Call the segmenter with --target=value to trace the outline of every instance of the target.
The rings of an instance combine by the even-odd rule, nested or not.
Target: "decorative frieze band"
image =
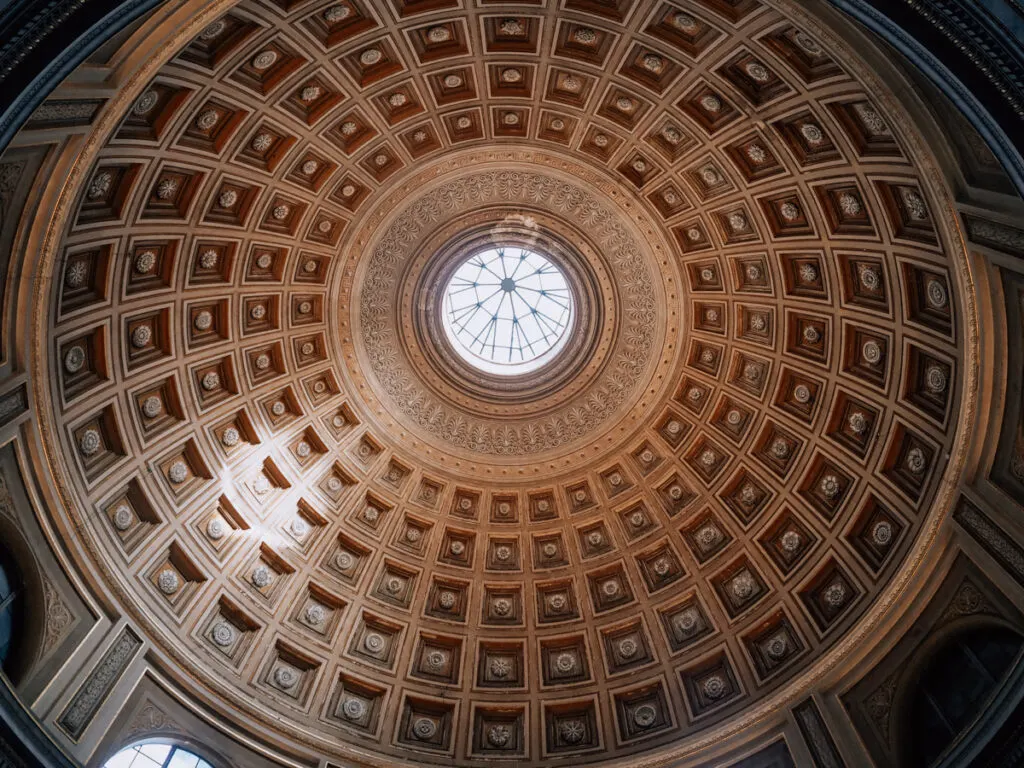
[[[845,768],[846,764],[843,760],[813,698],[808,698],[792,711],[817,768]]]
[[[58,724],[74,741],[79,739],[134,657],[143,642],[129,629],[125,628],[107,651],[60,716]]]
[[[1024,256],[1024,231],[1007,225],[972,216],[964,217],[971,240],[976,243],[1008,254],[1020,257]]]
[[[1020,584],[1024,586],[1024,550],[984,513],[968,501],[965,496],[961,498],[954,513],[954,519],[965,530]]]
[[[0,397],[0,427],[5,426],[19,416],[28,410],[28,403],[26,386],[22,385]]]

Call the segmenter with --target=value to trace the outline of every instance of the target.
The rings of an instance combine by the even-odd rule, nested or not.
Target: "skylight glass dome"
[[[442,313],[445,332],[457,353],[472,366],[489,373],[511,376],[537,370],[554,358],[565,345],[573,316],[573,295],[564,274],[551,260],[533,251],[517,247],[498,247],[476,253],[461,264],[453,274],[444,292]]]

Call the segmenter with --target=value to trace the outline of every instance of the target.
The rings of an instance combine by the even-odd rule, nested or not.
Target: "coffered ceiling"
[[[83,563],[146,632],[170,674],[224,717],[292,750],[377,764],[473,764],[485,758],[591,763],[668,755],[709,734],[753,720],[772,695],[797,696],[862,633],[947,500],[939,495],[967,390],[962,248],[929,155],[887,85],[835,34],[788,2],[607,0],[349,2],[243,0],[173,53],[118,120],[78,190],[49,283],[40,339],[44,434],[69,521],[88,545]],[[446,258],[467,240],[499,233],[557,250],[581,302],[582,325],[560,364],[514,386],[471,375],[439,343],[431,307]]]

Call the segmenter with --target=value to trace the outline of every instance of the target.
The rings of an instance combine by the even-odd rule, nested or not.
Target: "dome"
[[[966,475],[978,460],[977,428],[995,385],[982,367],[978,284],[948,157],[891,55],[836,14],[791,0],[460,2],[453,0],[246,0],[158,9],[102,55],[123,78],[48,166],[55,180],[36,192],[45,215],[24,225],[37,256],[25,263],[16,325],[33,412],[24,450],[62,565],[86,584],[96,607],[145,651],[145,670],[194,713],[271,760],[354,765],[698,765],[784,726],[785,713],[829,686],[854,686],[856,666],[930,588]]]

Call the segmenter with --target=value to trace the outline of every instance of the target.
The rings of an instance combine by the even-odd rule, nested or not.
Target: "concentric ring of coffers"
[[[41,394],[72,503],[64,513],[96,551],[95,578],[131,585],[117,599],[184,679],[222,691],[217,707],[240,710],[284,741],[302,738],[324,755],[370,750],[388,762],[465,764],[482,756],[591,762],[684,747],[688,737],[741,721],[774,696],[799,694],[802,679],[860,628],[928,525],[964,384],[959,255],[941,193],[926,179],[930,161],[886,88],[797,9],[709,0],[689,8],[648,2],[617,20],[582,2],[508,15],[492,7],[400,13],[349,3],[235,6],[166,64],[130,107],[86,176],[50,285],[52,372]],[[504,476],[503,435],[499,428],[444,458],[403,424],[357,363],[354,304],[336,298],[366,294],[373,251],[367,238],[436,188],[417,175],[444,166],[463,178],[485,178],[486,169],[457,170],[457,162],[502,151],[547,160],[546,177],[566,182],[570,164],[580,195],[616,196],[615,212],[629,211],[628,227],[591,243],[597,265],[625,241],[670,244],[650,260],[665,304],[609,303],[610,290],[593,290],[609,317],[664,309],[656,332],[677,331],[656,354],[665,376],[636,399],[647,417],[592,451]],[[555,222],[580,196],[558,197],[555,183],[535,208],[554,237],[581,254],[606,218],[571,239]],[[480,193],[500,197],[510,177],[495,173]],[[481,218],[438,236],[438,247],[489,220]],[[587,433],[582,416],[564,430]]]

